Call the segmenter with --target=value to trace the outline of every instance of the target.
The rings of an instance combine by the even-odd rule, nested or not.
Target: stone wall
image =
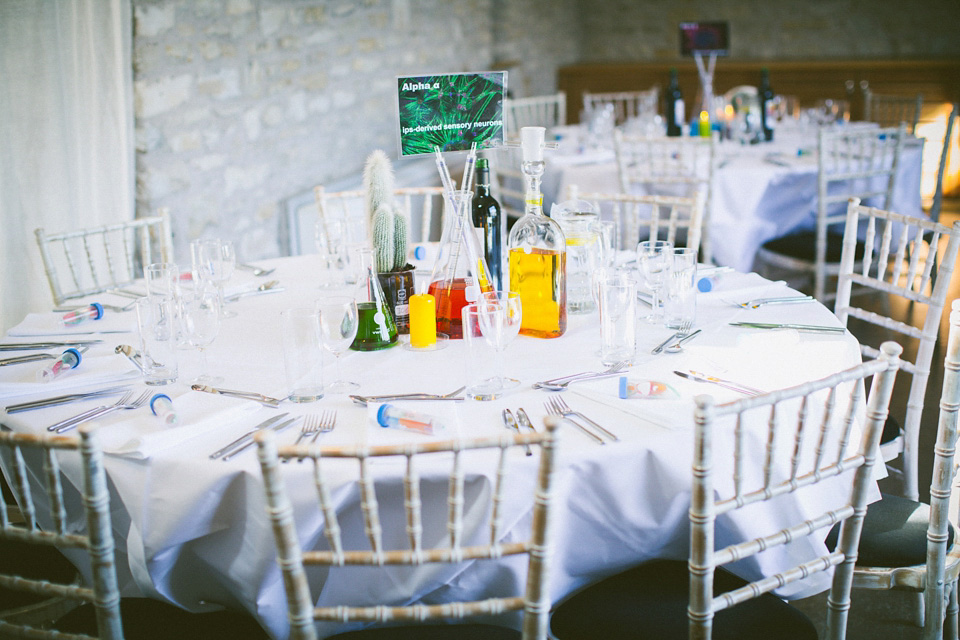
[[[580,31],[572,17],[575,0],[561,0],[564,11],[552,13],[544,25],[532,6],[556,6],[540,1],[460,0],[133,0],[135,22],[134,57],[137,152],[137,203],[139,216],[167,206],[172,214],[177,258],[183,261],[190,240],[203,235],[233,239],[243,260],[281,255],[282,202],[290,196],[358,172],[367,154],[378,147],[396,156],[396,75],[491,70],[496,47],[535,61],[518,69],[529,91],[554,91],[557,65],[576,61],[579,51],[556,51],[554,29]],[[523,40],[514,48],[502,39]],[[534,55],[541,44],[547,56]],[[493,16],[503,16],[495,30]],[[494,33],[502,40],[495,48]]]
[[[138,215],[148,215],[165,206],[171,210],[177,259],[184,261],[191,238],[220,236],[234,240],[244,261],[281,255],[287,250],[282,237],[284,201],[321,183],[330,184],[358,173],[368,152],[379,147],[396,156],[396,75],[507,69],[511,94],[517,97],[554,92],[558,67],[582,61],[670,59],[678,55],[677,23],[683,20],[727,19],[731,24],[732,55],[743,58],[957,56],[960,40],[953,35],[960,3],[954,0],[918,0],[784,0],[779,4],[734,0],[718,5],[707,0],[686,0],[665,4],[657,0],[132,0],[135,21],[134,58]]]

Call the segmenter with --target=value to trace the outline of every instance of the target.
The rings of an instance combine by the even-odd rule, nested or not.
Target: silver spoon
[[[275,268],[266,269],[247,264],[238,264],[237,266],[244,269],[248,270],[252,272],[254,276],[263,276],[268,275],[274,272]]]
[[[700,333],[701,333],[701,329],[696,329],[698,330],[692,332],[681,338],[676,342],[666,347],[665,350],[669,353],[679,353],[682,349],[682,345],[693,338]]]

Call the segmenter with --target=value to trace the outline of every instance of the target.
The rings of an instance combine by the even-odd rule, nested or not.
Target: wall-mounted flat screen
[[[697,53],[724,56],[728,55],[729,49],[729,27],[727,22],[685,22],[679,24],[681,56],[691,56]]]

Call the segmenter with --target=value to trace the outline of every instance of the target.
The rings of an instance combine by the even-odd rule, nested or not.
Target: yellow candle
[[[700,112],[699,119],[699,137],[709,137],[711,134],[711,127],[708,112],[704,110]]]
[[[418,348],[424,348],[436,344],[436,323],[435,300],[434,296],[427,294],[417,294],[410,297],[410,334],[411,346]]]

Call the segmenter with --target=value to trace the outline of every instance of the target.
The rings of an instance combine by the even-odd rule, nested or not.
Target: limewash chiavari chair
[[[38,621],[48,625],[51,620],[43,620],[44,609],[63,612],[71,610],[70,601],[91,603],[96,609],[96,636],[82,635],[69,637],[86,638],[121,639],[120,599],[114,565],[114,548],[109,511],[109,502],[101,453],[93,430],[81,428],[80,437],[50,436],[36,436],[0,431],[0,448],[11,467],[12,484],[19,497],[24,517],[23,524],[12,523],[1,510],[0,540],[22,543],[37,547],[83,549],[89,556],[93,579],[91,588],[75,582],[61,583],[52,576],[31,580],[18,575],[0,573],[0,588],[53,597],[37,606],[0,612],[0,635],[9,634],[21,637],[52,638],[62,637],[56,630],[38,627]],[[76,532],[69,523],[61,478],[59,452],[78,452],[82,468],[85,531]],[[28,473],[24,453],[43,456],[43,479],[45,483],[45,501],[37,505],[28,485]],[[40,516],[52,518],[53,526],[45,531],[35,524]]]
[[[694,191],[702,192],[704,201],[701,228],[701,263],[711,263],[713,258],[709,233],[709,215],[711,203],[713,178],[715,169],[716,137],[674,137],[627,134],[617,129],[613,135],[621,192],[630,193],[670,190],[669,195],[679,195],[692,196]],[[679,188],[682,193],[672,193]]]
[[[812,278],[812,293],[817,300],[824,302],[835,299],[835,291],[827,292],[827,278],[838,274],[843,233],[830,228],[846,222],[846,209],[838,209],[851,198],[879,198],[881,209],[889,209],[892,201],[901,154],[906,135],[904,125],[893,128],[868,129],[820,128],[818,135],[818,167],[815,229],[796,231],[764,243],[756,255],[755,270],[772,279],[786,279],[795,289],[810,290],[809,282]]]
[[[864,120],[877,123],[883,127],[895,127],[905,122],[907,132],[913,135],[919,122],[923,106],[923,95],[907,96],[874,93],[868,86],[863,86]]]
[[[691,197],[675,196],[639,195],[619,193],[579,192],[577,185],[570,185],[567,195],[570,200],[581,199],[591,203],[603,217],[612,217],[616,224],[620,241],[618,249],[635,247],[640,240],[655,238],[668,241],[675,245],[682,239],[681,245],[698,251],[701,247],[701,234],[705,204],[705,194],[701,191],[694,192]]]
[[[172,239],[168,213],[163,208],[158,216],[142,218],[122,223],[48,235],[43,228],[35,229],[35,235],[54,302],[58,306],[65,301],[128,285],[143,276],[144,267],[152,263],[172,261]]]
[[[277,447],[273,434],[267,431],[256,435],[268,509],[287,597],[291,639],[316,639],[315,620],[389,624],[406,623],[402,626],[381,626],[338,634],[335,638],[416,638],[426,640],[437,638],[512,638],[530,640],[545,638],[550,605],[547,583],[553,475],[558,431],[563,419],[547,418],[542,432],[471,439],[412,443],[399,445],[326,447],[302,446]],[[456,564],[527,553],[528,557],[526,590],[523,595],[439,604],[313,607],[318,594],[311,595],[304,565],[336,567],[357,566]],[[302,550],[294,522],[294,512],[278,462],[291,457],[303,457],[314,464],[314,480],[329,551]],[[509,481],[508,467],[519,460],[508,455],[525,445],[540,449],[539,465],[534,488],[530,537],[504,543],[501,506],[506,491],[517,490]],[[406,457],[402,499],[408,548],[395,549],[385,548],[380,505],[373,476],[376,460]],[[491,470],[495,469],[495,485],[479,499],[488,502],[489,535],[486,542],[468,543],[464,519],[466,506],[475,515],[478,505],[465,505],[465,456],[484,453],[498,450],[496,460],[490,459]],[[331,466],[337,474],[345,473],[342,458],[356,463],[356,482],[369,550],[351,550],[346,547],[334,497],[338,492]],[[446,520],[432,525],[423,517],[424,505],[421,496],[421,472],[429,464],[432,478],[440,465],[449,464]],[[494,615],[512,611],[523,611],[522,631],[486,624],[430,625],[426,621]],[[443,541],[433,548],[424,548],[427,540]]]
[[[917,616],[924,640],[958,637],[957,579],[960,572],[960,545],[956,539],[956,531],[949,519],[955,468],[958,409],[960,405],[960,301],[954,301],[944,367],[944,374],[930,494],[930,504],[887,495],[869,506],[864,521],[858,557],[854,573],[853,587],[877,590],[905,590],[921,595]],[[827,542],[836,542],[832,533]]]
[[[960,244],[960,221],[949,227],[927,219],[907,216],[876,208],[862,206],[859,199],[853,197],[848,203],[835,313],[845,325],[851,317],[896,333],[918,342],[915,361],[902,360],[901,369],[911,375],[910,389],[902,428],[891,418],[881,440],[882,456],[887,463],[902,454],[903,497],[914,501],[918,499],[918,452],[921,418],[933,354],[943,311]],[[859,299],[870,300],[873,296],[859,296],[864,291],[872,291],[926,307],[923,327],[916,327],[855,305],[853,301],[854,286]],[[861,352],[866,356],[875,357],[878,349],[868,344],[861,344]],[[927,237],[928,248],[922,247]]]
[[[407,220],[410,233],[410,242],[428,242],[433,229],[442,230],[443,204],[441,198],[443,194],[443,188],[438,186],[426,187],[401,187],[393,190],[396,205]],[[329,220],[341,220],[356,225],[362,225],[362,233],[357,236],[366,238],[367,223],[364,208],[365,193],[362,189],[334,192],[328,192],[323,185],[314,186],[314,192],[320,223]],[[325,228],[321,225],[320,232],[325,232]],[[414,206],[419,199],[419,207]]]
[[[934,221],[939,221],[939,217],[942,205],[943,193],[943,181],[946,170],[951,144],[953,129],[955,123],[960,113],[960,103],[954,103],[946,123],[945,135],[940,157],[939,162],[934,195],[930,210],[930,218]]]
[[[647,90],[614,92],[583,92],[583,103],[584,109],[588,114],[599,107],[609,104],[614,106],[614,120],[616,125],[620,126],[632,118],[641,117],[645,115],[654,115],[658,114],[659,92],[659,87],[654,86]]]
[[[555,94],[520,98],[506,98],[503,105],[504,123],[504,131],[507,136],[518,136],[521,128],[528,126],[540,126],[548,128],[566,124],[566,95],[562,91]]]
[[[816,627],[805,615],[770,593],[776,589],[832,568],[833,575],[827,614],[828,639],[841,640],[845,635],[852,579],[863,515],[866,511],[877,444],[888,407],[901,348],[890,341],[883,346],[880,358],[806,384],[718,405],[706,394],[696,397],[690,528],[689,561],[653,560],[594,583],[557,605],[551,616],[551,637],[560,640],[663,638],[737,638],[818,639]],[[729,528],[724,526],[724,515],[796,491],[805,491],[824,481],[838,482],[840,505],[774,533],[732,544]],[[751,583],[736,576],[722,566],[754,555],[825,529],[841,521],[841,548]],[[864,380],[873,376],[859,443],[852,442],[852,426],[863,407]],[[725,454],[714,450],[714,442],[725,452],[733,449],[732,477],[715,475],[714,460]],[[750,455],[744,432],[755,429],[767,446],[764,454]],[[776,470],[773,462],[780,456],[788,457],[789,465],[781,462]]]
[[[254,640],[267,637],[257,622],[247,616],[225,611],[195,614],[166,603],[145,598],[121,598],[118,586],[107,481],[95,426],[80,427],[78,436],[35,435],[10,432],[0,425],[0,449],[11,475],[11,487],[21,507],[23,522],[8,520],[5,511],[0,511],[0,553],[6,553],[5,543],[17,544],[17,552],[26,556],[20,564],[43,563],[42,570],[32,566],[30,573],[0,570],[0,589],[51,597],[45,601],[0,611],[0,636],[59,640],[130,640],[164,637],[192,640],[229,636]],[[76,578],[76,571],[66,571],[49,556],[31,552],[66,549],[85,552],[91,582],[89,587]],[[82,478],[78,499],[82,506],[82,513],[72,507],[63,480],[68,463]],[[65,459],[73,451],[76,460]]]

